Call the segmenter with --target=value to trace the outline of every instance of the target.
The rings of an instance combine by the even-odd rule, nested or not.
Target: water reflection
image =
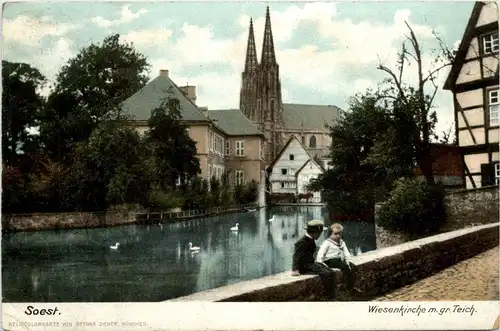
[[[2,242],[3,261],[2,268],[3,295],[5,301],[31,302],[42,301],[88,302],[99,301],[160,301],[241,281],[290,270],[294,244],[304,233],[303,227],[309,219],[324,219],[326,226],[330,225],[326,210],[320,207],[281,207],[240,214],[231,214],[173,224],[142,226],[130,226],[102,229],[33,232],[4,235]],[[351,253],[356,255],[376,248],[373,224],[359,223],[344,223],[344,238]],[[189,242],[201,248],[198,253],[190,252]],[[323,237],[317,241],[318,247],[330,232],[325,231]],[[238,222],[240,227],[237,232],[230,230]],[[117,250],[109,249],[117,242],[121,243]],[[273,222],[268,221],[274,216]]]

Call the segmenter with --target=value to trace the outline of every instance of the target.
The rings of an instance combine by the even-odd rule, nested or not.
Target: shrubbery
[[[393,230],[406,232],[413,235],[420,235],[432,233],[439,230],[446,220],[446,212],[444,200],[444,189],[440,184],[430,185],[426,183],[415,179],[403,178],[396,180],[393,188],[390,193],[388,198],[380,210],[379,219],[379,224],[383,227]]]

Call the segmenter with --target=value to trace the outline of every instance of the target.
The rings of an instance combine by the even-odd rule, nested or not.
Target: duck
[[[193,245],[190,241],[189,246],[189,250],[192,252],[196,252],[200,251],[200,247],[196,246],[193,246]]]
[[[239,223],[235,223],[237,224],[233,227],[231,227],[231,230],[234,231],[238,231],[238,229]]]
[[[119,248],[117,247],[121,244],[117,242],[115,245],[111,246],[110,245],[110,249],[115,250]]]

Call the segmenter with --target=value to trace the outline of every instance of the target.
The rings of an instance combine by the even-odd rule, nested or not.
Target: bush
[[[153,189],[149,194],[149,200],[148,198],[149,207],[155,209],[167,210],[182,206],[184,203],[183,199],[177,193],[173,192],[165,192],[157,189]]]
[[[395,181],[394,187],[391,191],[388,199],[380,209],[379,222],[381,226],[391,230],[401,231],[414,235],[422,235],[437,232],[446,221],[446,213],[444,199],[444,188],[441,184],[432,185],[413,179],[403,178]]]

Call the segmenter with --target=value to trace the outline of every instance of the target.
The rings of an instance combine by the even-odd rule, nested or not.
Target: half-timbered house
[[[467,25],[449,75],[443,89],[450,90],[453,94],[455,113],[455,129],[462,159],[463,179],[466,188],[475,188],[498,184],[500,176],[499,153],[499,48],[498,21],[498,6],[496,2],[479,1],[475,3],[471,16]]]

